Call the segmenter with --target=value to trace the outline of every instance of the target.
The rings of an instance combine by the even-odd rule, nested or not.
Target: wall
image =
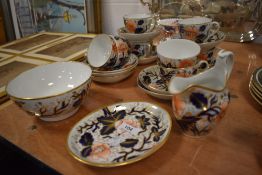
[[[117,33],[117,29],[124,26],[123,20],[123,16],[126,14],[137,13],[149,13],[149,12],[148,8],[143,6],[140,2],[140,0],[103,0],[101,1],[102,11],[101,9],[102,15],[102,22],[103,20],[102,27],[103,33],[116,35]]]

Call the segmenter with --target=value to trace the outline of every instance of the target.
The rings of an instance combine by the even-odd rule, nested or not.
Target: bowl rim
[[[47,64],[40,66],[38,66],[32,69],[30,69],[21,73],[18,75],[13,79],[9,82],[5,88],[5,91],[9,97],[17,100],[32,100],[45,99],[54,97],[63,95],[67,93],[71,92],[79,88],[85,84],[87,83],[91,83],[92,74],[92,70],[89,65],[87,65],[83,63],[75,61],[71,61],[69,62],[58,62]],[[58,93],[50,95],[35,97],[17,97],[13,95],[10,94],[7,89],[8,89],[9,84],[14,80],[20,75],[26,72],[30,71],[34,69],[38,69],[40,67],[49,65],[53,64],[57,64],[59,63],[74,63],[81,64],[87,67],[91,72],[89,77],[83,82],[77,86],[71,89],[69,89],[65,91]]]

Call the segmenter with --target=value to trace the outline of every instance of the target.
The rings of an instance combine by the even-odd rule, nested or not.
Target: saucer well
[[[142,90],[147,94],[156,98],[164,100],[172,100],[172,96],[174,95],[169,94],[165,94],[154,92],[146,88],[139,80],[140,79],[137,79],[137,83],[138,87]]]
[[[126,32],[124,27],[121,28],[117,30],[118,34],[118,35],[128,40],[129,41],[134,41],[149,42],[153,40],[154,38],[160,34],[160,31],[156,29],[152,30],[154,31],[138,34],[130,33]]]
[[[167,71],[167,69],[165,69],[157,65],[153,65],[144,69],[139,73],[138,78],[142,85],[151,91],[163,94],[170,94],[168,91],[168,85],[171,78],[175,73],[175,71]]]
[[[172,123],[169,113],[157,105],[146,102],[123,102],[107,106],[89,114],[81,120],[73,127],[69,133],[67,141],[68,152],[75,158],[81,162],[92,166],[103,167],[113,167],[125,165],[136,162],[149,156],[159,149],[166,141],[171,131]]]

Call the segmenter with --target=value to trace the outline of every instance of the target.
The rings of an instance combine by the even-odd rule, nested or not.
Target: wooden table
[[[262,45],[249,43],[245,44],[223,42],[219,47],[235,52],[235,65],[229,83],[229,87],[232,96],[230,104],[224,118],[215,130],[209,136],[199,139],[191,138],[183,135],[175,121],[172,113],[171,102],[156,99],[147,95],[136,86],[136,78],[138,74],[145,66],[139,66],[133,75],[127,79],[119,83],[113,84],[101,84],[93,83],[89,93],[88,98],[77,114],[70,118],[63,121],[50,123],[41,121],[34,117],[30,116],[13,104],[8,105],[1,109],[0,114],[0,135],[10,142],[17,146],[34,157],[63,174],[105,174],[109,175],[114,174],[128,174],[133,175],[144,174],[153,175],[176,174],[180,175],[187,174],[200,174],[204,175],[217,174],[228,174],[249,175],[262,174],[262,107],[255,101],[252,98],[248,91],[248,85],[251,73],[255,68],[262,65]],[[147,158],[136,163],[121,167],[111,168],[98,168],[82,164],[69,155],[66,149],[66,143],[67,135],[73,125],[92,111],[105,105],[123,101],[148,101],[159,105],[167,110],[173,116],[173,128],[170,136],[166,144],[154,154]]]

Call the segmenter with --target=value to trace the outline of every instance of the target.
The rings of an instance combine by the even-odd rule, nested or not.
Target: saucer
[[[145,33],[138,34],[130,33],[126,32],[124,27],[121,28],[117,30],[118,34],[118,35],[128,40],[129,41],[134,41],[149,42],[153,40],[154,38],[160,34],[160,33],[161,32],[156,29],[153,30],[153,31]]]
[[[74,126],[69,133],[67,141],[67,146],[70,154],[75,158],[81,162],[92,166],[103,167],[113,167],[125,165],[136,162],[149,156],[159,149],[167,140],[171,130],[172,122],[168,112],[157,105],[146,102],[124,102],[111,105],[100,109],[87,115]]]
[[[163,100],[172,100],[173,95],[169,94],[165,94],[159,93],[154,92],[146,88],[139,80],[140,79],[137,79],[137,83],[138,87],[142,90],[147,94],[156,98]]]
[[[215,35],[210,38],[207,42],[202,43],[198,43],[201,49],[201,52],[205,52],[211,49],[216,47],[219,44],[224,41],[225,37],[225,35],[222,31],[218,31]]]
[[[157,60],[157,55],[152,55],[150,56],[139,58],[139,60],[138,64],[141,65],[148,64],[153,62]]]
[[[165,94],[170,94],[168,90],[168,85],[171,78],[175,73],[175,71],[167,71],[167,69],[165,69],[157,65],[153,65],[144,69],[139,73],[138,78],[142,85],[151,91],[158,93]]]
[[[130,54],[129,57],[128,61],[124,64],[120,66],[111,67],[103,68],[98,68],[93,70],[93,74],[105,74],[103,73],[109,74],[113,74],[125,71],[133,67],[136,63],[138,59],[136,55],[132,54]]]

